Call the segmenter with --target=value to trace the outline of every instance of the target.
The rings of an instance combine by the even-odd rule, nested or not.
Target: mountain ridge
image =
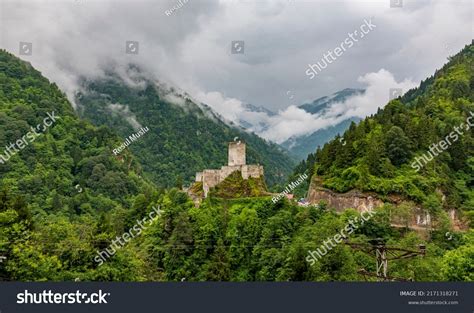
[[[283,182],[285,177],[291,172],[294,162],[282,148],[236,126],[229,125],[206,104],[195,102],[192,98],[177,94],[170,90],[159,89],[152,81],[144,78],[140,88],[131,88],[113,74],[104,79],[92,81],[84,81],[81,92],[76,98],[81,116],[89,120],[96,125],[106,125],[117,131],[121,136],[127,137],[131,130],[129,119],[134,119],[141,125],[150,127],[150,131],[143,139],[130,147],[151,179],[159,185],[169,187],[175,185],[177,179],[189,183],[194,181],[194,174],[203,168],[215,168],[226,161],[226,143],[239,138],[247,142],[249,162],[264,165],[268,186]],[[129,112],[130,116],[108,114],[111,105],[127,106],[122,112]]]
[[[309,156],[305,162],[300,163],[297,172],[310,171],[313,175],[313,179],[319,179],[321,186],[337,192],[346,192],[353,189],[378,193],[380,195],[399,194],[407,199],[419,204],[438,218],[444,218],[446,210],[455,208],[467,219],[474,220],[474,204],[473,181],[474,160],[473,127],[469,128],[449,144],[447,149],[418,169],[412,165],[436,143],[455,130],[455,126],[467,123],[474,110],[473,102],[474,98],[474,46],[470,44],[452,58],[431,77],[422,82],[419,87],[409,91],[403,96],[390,102],[376,113],[364,119],[358,124],[353,123],[342,136],[338,136]]]
[[[292,155],[299,160],[304,160],[309,154],[314,152],[318,147],[323,145],[339,134],[341,134],[349,127],[351,123],[360,121],[360,118],[354,117],[344,120],[334,125],[320,129],[311,133],[299,136],[292,137],[280,144],[283,147],[289,151],[291,155]],[[310,103],[307,103],[297,106],[310,114],[324,116],[333,104],[343,102],[353,96],[364,94],[365,89],[350,88],[346,88],[337,92],[336,92],[331,95],[318,98]]]

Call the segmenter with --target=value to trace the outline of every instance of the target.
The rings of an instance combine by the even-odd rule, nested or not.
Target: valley
[[[363,212],[369,211],[375,214],[351,233],[351,244],[366,244],[376,239],[405,250],[420,245],[427,248],[422,257],[410,260],[397,260],[390,268],[390,276],[417,281],[472,281],[473,234],[471,227],[474,214],[473,174],[474,166],[472,129],[418,172],[410,166],[416,156],[469,116],[474,98],[474,46],[469,44],[419,87],[391,101],[375,114],[358,121],[351,121],[347,129],[313,151],[297,165],[281,147],[240,128],[226,124],[209,107],[190,98],[162,88],[147,78],[141,77],[131,86],[112,73],[105,80],[83,81],[82,91],[76,94],[75,109],[63,92],[29,64],[4,50],[0,50],[0,142],[2,146],[15,141],[41,121],[48,112],[54,111],[60,118],[20,152],[0,166],[0,253],[2,260],[0,279],[16,281],[226,281],[359,281],[361,270],[375,272],[372,257],[343,244],[336,245],[315,263],[309,265],[305,257]],[[93,258],[159,206],[160,215],[114,255],[99,265]],[[297,199],[305,196],[308,203],[303,205],[285,197],[272,202],[274,196],[304,174],[309,176],[292,190]],[[144,127],[148,131],[117,155],[113,150],[121,146],[126,138]]]

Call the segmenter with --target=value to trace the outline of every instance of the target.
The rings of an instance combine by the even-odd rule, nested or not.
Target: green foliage
[[[421,83],[420,87],[409,91],[401,98],[390,102],[376,114],[363,120],[357,126],[354,122],[344,134],[345,144],[337,137],[311,155],[296,167],[294,175],[305,172],[311,173],[323,182],[323,186],[339,192],[345,192],[352,189],[375,192],[382,196],[396,194],[416,202],[432,212],[454,208],[460,210],[463,217],[472,222],[474,215],[474,182],[473,178],[474,128],[467,125],[467,118],[474,114],[474,91],[472,87],[474,80],[474,46],[469,44],[432,77]],[[429,156],[431,146],[447,138],[450,142],[449,147],[441,152],[425,165],[424,160],[421,165],[417,162],[423,154]],[[440,192],[446,197],[441,199]]]
[[[404,132],[400,127],[396,126],[392,126],[388,132],[386,133],[385,144],[388,156],[392,164],[398,167],[408,161],[410,157],[410,139],[406,136]]]
[[[189,167],[217,167],[225,162],[225,141],[236,135],[248,142],[250,160],[273,166],[275,176],[285,159],[271,154],[274,149],[225,126],[188,116],[178,107],[169,107],[151,87],[140,90],[127,89],[113,83],[93,87],[113,95],[116,102],[137,104],[137,115],[146,126],[159,125],[159,131],[145,135],[159,144],[137,143],[140,160],[127,150],[115,157],[111,150],[123,141],[106,126],[97,127],[78,119],[64,95],[29,65],[0,50],[0,146],[4,146],[26,134],[30,126],[40,123],[47,113],[54,111],[61,118],[35,141],[0,166],[0,256],[7,257],[0,265],[0,280],[37,281],[200,281],[212,280],[253,281],[353,281],[361,279],[357,272],[361,267],[374,272],[374,258],[341,243],[312,265],[307,261],[308,253],[339,232],[357,212],[350,210],[338,216],[325,205],[302,207],[285,200],[274,204],[265,193],[265,182],[255,179],[244,181],[235,173],[214,191],[216,196],[205,199],[198,208],[188,196],[177,189],[161,190],[145,178],[145,172],[163,185],[182,185],[176,173],[187,175],[188,171],[176,165],[176,160]],[[472,89],[466,90],[466,82],[472,87],[472,77],[467,67],[472,57],[472,46],[455,58],[433,78],[421,84],[424,92],[411,91],[399,102],[395,101],[378,114],[350,127],[345,135],[346,145],[335,139],[298,166],[298,171],[324,176],[326,186],[343,191],[356,187],[386,195],[395,192],[422,203],[437,215],[446,205],[462,208],[467,216],[474,216],[472,137],[467,132],[461,140],[466,152],[455,154],[448,149],[448,157],[438,159],[417,174],[407,165],[411,162],[397,162],[400,157],[414,157],[401,151],[408,145],[413,152],[420,151],[466,117],[466,112],[473,109],[466,97],[472,101]],[[429,240],[407,230],[398,231],[388,225],[392,214],[398,213],[403,221],[404,209],[393,212],[393,207],[387,206],[349,236],[351,241],[365,243],[374,237],[386,240],[388,244],[410,248],[421,243],[427,244],[427,257],[411,260],[398,260],[390,263],[390,275],[421,281],[446,280],[472,281],[473,235],[454,234],[453,240],[447,240],[442,231],[433,232]],[[100,265],[95,259],[99,252],[109,247],[114,239],[137,226],[155,207],[160,207],[162,214]],[[171,123],[144,118],[147,109],[177,111],[169,114],[151,114],[154,118],[176,120]],[[91,95],[84,95],[99,118],[107,119],[106,115],[98,114],[101,103]],[[140,162],[156,152],[154,147],[160,147],[159,162],[154,157],[144,164],[146,171],[141,170]],[[195,140],[189,138],[195,123],[204,135]],[[186,151],[201,151],[197,154],[182,152],[173,146],[180,139]],[[169,125],[183,125],[175,138]],[[129,134],[130,129],[120,129],[125,123],[121,120],[116,129],[122,134]],[[446,192],[446,202],[441,200],[437,188]],[[191,188],[202,189],[198,183]]]
[[[265,169],[265,177],[269,185],[283,182],[291,170],[294,163],[281,148],[260,138],[253,133],[249,133],[223,123],[207,106],[195,104],[187,95],[173,94],[173,90],[169,91],[163,89],[147,78],[143,72],[135,66],[131,66],[128,71],[135,77],[137,84],[133,87],[111,72],[106,79],[84,83],[84,92],[78,94],[76,101],[79,103],[81,116],[97,125],[106,125],[113,129],[125,139],[136,131],[136,121],[151,130],[127,148],[133,152],[143,167],[145,174],[158,185],[169,188],[176,186],[178,176],[187,185],[194,181],[195,173],[207,168],[219,168],[227,163],[227,143],[237,137],[247,143],[247,164],[262,164]]]
[[[261,178],[256,178],[250,177],[244,180],[240,171],[234,171],[225,179],[211,190],[210,195],[215,197],[224,198],[232,198],[253,197],[257,197],[267,195],[266,186],[264,180]]]
[[[469,243],[458,248],[447,252],[444,256],[442,260],[441,271],[444,279],[450,281],[467,281],[474,282],[474,242],[472,239],[472,233],[471,238]]]
[[[94,126],[78,119],[66,97],[55,85],[50,83],[28,64],[1,49],[0,56],[0,146],[5,147],[23,137],[30,131],[30,127],[41,124],[48,113],[54,112],[58,119],[37,138],[0,165],[0,255],[6,256],[5,266],[0,267],[0,278],[15,280],[53,280],[92,279],[99,276],[83,274],[96,268],[93,257],[98,246],[94,234],[99,232],[96,222],[104,211],[112,215],[123,210],[130,211],[136,196],[150,189],[151,183],[139,177],[142,168],[127,153],[120,159],[111,154],[111,149],[121,141],[107,128]],[[138,279],[138,276],[128,275],[127,280]],[[6,157],[2,147],[1,154]],[[112,231],[106,238],[112,237]]]

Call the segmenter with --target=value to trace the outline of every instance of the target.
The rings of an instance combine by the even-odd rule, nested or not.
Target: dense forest
[[[285,200],[273,204],[270,196],[236,198],[218,197],[228,190],[219,188],[197,207],[187,195],[176,188],[160,189],[141,167],[140,157],[127,149],[116,157],[111,150],[124,141],[107,126],[96,126],[79,118],[62,92],[28,64],[5,51],[0,51],[0,145],[5,147],[28,133],[30,126],[40,124],[48,112],[55,112],[59,119],[34,141],[0,165],[0,255],[6,259],[0,264],[0,279],[26,281],[199,281],[212,280],[249,281],[350,281],[363,280],[357,272],[362,268],[373,273],[375,269],[374,258],[345,244],[338,245],[313,266],[306,261],[308,250],[314,250],[359,213],[350,209],[339,215],[323,204],[304,207]],[[448,151],[417,173],[410,166],[413,157],[456,125],[464,121],[472,108],[472,73],[473,47],[469,46],[417,90],[409,92],[404,98],[393,101],[377,114],[351,127],[344,136],[348,144],[341,147],[337,138],[309,157],[296,171],[310,171],[324,178],[324,186],[340,191],[357,188],[386,194],[395,190],[438,211],[447,206],[462,209],[468,216],[473,207],[472,180],[472,133],[468,133]],[[387,244],[410,248],[422,244],[426,245],[426,256],[390,262],[389,275],[417,281],[474,281],[474,232],[452,233],[448,239],[445,234],[451,230],[447,224],[425,236],[406,228],[390,228],[391,205],[386,205],[351,235],[350,241],[363,244],[374,238],[382,238]],[[100,265],[93,259],[117,238],[134,227],[157,206],[163,213]],[[447,195],[445,204],[435,196],[438,187]]]
[[[463,217],[474,222],[474,129],[469,123],[474,124],[474,118],[468,120],[474,113],[474,47],[472,43],[450,59],[448,63],[433,76],[422,82],[419,88],[408,91],[403,97],[390,101],[385,107],[357,124],[353,123],[342,137],[338,136],[314,153],[296,167],[293,177],[303,172],[309,172],[322,181],[322,186],[339,192],[345,192],[354,188],[363,191],[373,191],[382,196],[397,194],[420,204],[434,214],[442,215],[445,210],[452,208],[459,210]],[[443,140],[446,148],[436,150],[433,145]]]
[[[113,72],[108,72],[105,78],[92,81],[83,80],[83,90],[76,97],[80,115],[96,125],[107,125],[124,138],[135,132],[132,124],[137,123],[150,128],[149,133],[129,147],[141,164],[146,175],[159,186],[168,187],[179,186],[182,180],[187,185],[194,180],[196,172],[209,168],[219,168],[227,163],[227,142],[235,140],[244,140],[247,145],[247,164],[262,164],[265,169],[266,182],[270,186],[283,182],[291,172],[295,163],[286,152],[275,144],[268,142],[253,134],[225,124],[214,112],[204,105],[199,106],[188,96],[168,87],[152,82],[142,70],[135,66],[130,66],[127,74],[133,78],[133,83],[128,82]],[[130,118],[136,119],[130,124]]]

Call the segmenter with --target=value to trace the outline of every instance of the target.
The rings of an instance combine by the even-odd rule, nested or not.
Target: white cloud
[[[242,102],[236,99],[230,98],[226,98],[219,92],[214,92],[202,93],[202,92],[195,95],[195,98],[200,101],[207,104],[215,111],[221,115],[224,119],[238,123],[238,121],[245,110],[242,105]]]
[[[121,116],[125,118],[128,123],[135,129],[133,130],[138,130],[143,127],[142,126],[137,120],[135,115],[131,112],[130,113],[129,106],[116,103],[117,104],[109,104],[107,107],[110,111]]]
[[[408,79],[397,82],[392,74],[384,69],[371,73],[361,76],[358,80],[365,88],[365,93],[350,97],[343,102],[334,103],[320,115],[311,114],[293,104],[272,117],[263,112],[253,112],[245,108],[242,102],[233,98],[226,98],[219,92],[202,93],[197,95],[197,99],[208,104],[218,113],[228,120],[238,124],[243,120],[253,125],[249,129],[264,138],[279,143],[283,142],[291,137],[310,134],[316,131],[336,124],[346,119],[354,117],[363,118],[376,112],[379,107],[383,107],[388,103],[390,88],[400,88],[404,92],[416,86],[416,83]]]
[[[406,79],[400,82],[395,81],[393,74],[384,69],[382,69],[374,73],[369,73],[363,76],[359,77],[358,81],[366,86],[366,91],[362,94],[353,96],[341,103],[334,103],[331,108],[327,113],[327,117],[332,117],[341,116],[345,118],[358,117],[363,118],[376,112],[379,107],[383,107],[389,100],[390,89],[394,88],[401,89],[403,93],[407,92],[408,90],[417,86],[417,84],[410,79]]]
[[[191,1],[168,17],[164,12],[177,4],[175,0],[152,1],[72,0],[1,0],[0,5],[0,46],[17,55],[20,41],[33,42],[33,55],[29,57],[21,56],[59,85],[71,98],[78,88],[77,79],[81,75],[90,79],[102,76],[108,67],[126,75],[129,62],[143,67],[155,80],[179,87],[210,106],[230,121],[245,120],[252,124],[256,132],[267,138],[280,142],[291,136],[307,133],[338,122],[341,116],[364,116],[387,102],[388,93],[385,89],[400,86],[404,89],[432,74],[445,63],[447,56],[460,50],[472,38],[472,0],[445,1],[405,0],[403,8],[390,9],[388,0],[341,0],[289,1],[285,0],[245,1],[240,0],[216,1]],[[363,22],[364,18],[371,18],[377,28],[340,57],[312,81],[305,74],[307,65],[320,59],[328,50],[333,49]],[[367,88],[366,96],[357,96],[349,102],[333,107],[332,116],[320,117],[310,116],[295,106],[348,87]],[[252,113],[242,107],[242,103],[250,103],[280,112],[271,118],[264,113]],[[230,54],[230,43],[234,40],[245,40],[245,54]],[[126,40],[139,41],[139,55],[124,54]],[[294,95],[293,99],[288,98],[287,91]],[[402,81],[395,82],[393,75]]]

